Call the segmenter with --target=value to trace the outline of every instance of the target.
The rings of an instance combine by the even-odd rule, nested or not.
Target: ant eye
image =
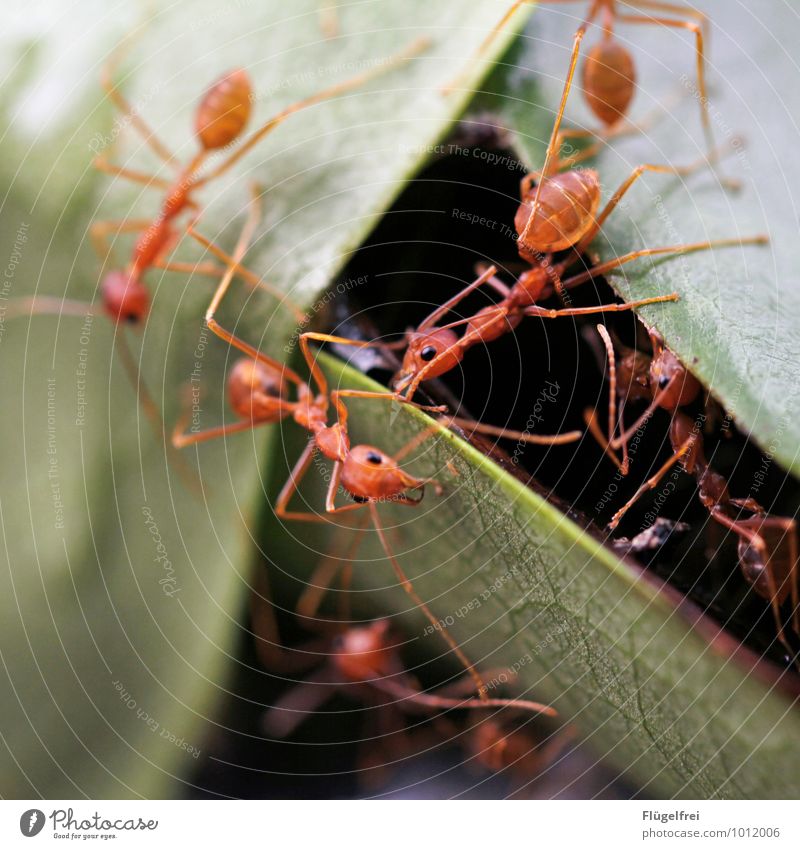
[[[375,452],[370,451],[367,455],[367,461],[372,464],[376,465],[380,465],[382,463],[382,459],[380,455]]]
[[[660,389],[665,389],[670,382],[670,378],[666,375],[662,374],[659,379],[658,384]]]
[[[430,362],[436,355],[436,351],[435,346],[429,345],[422,349],[420,356],[422,360],[426,362]]]

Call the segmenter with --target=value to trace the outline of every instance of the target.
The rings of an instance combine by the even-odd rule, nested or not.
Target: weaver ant
[[[427,47],[427,39],[417,39],[405,49],[377,67],[335,84],[285,107],[267,120],[206,174],[201,172],[209,157],[238,141],[249,122],[254,95],[249,76],[243,68],[230,71],[210,86],[200,101],[195,112],[194,131],[200,148],[187,164],[179,167],[173,155],[113,82],[114,71],[126,46],[125,41],[116,49],[102,70],[101,83],[112,102],[125,116],[152,152],[167,166],[178,171],[173,180],[110,164],[102,154],[93,163],[99,170],[163,192],[164,198],[156,218],[94,222],[91,228],[92,245],[103,260],[111,253],[110,236],[122,233],[138,233],[126,268],[108,271],[103,277],[100,286],[103,311],[118,327],[122,324],[141,325],[147,318],[150,300],[144,277],[150,269],[206,274],[220,278],[225,272],[214,265],[168,261],[164,258],[174,246],[184,228],[176,228],[176,220],[187,211],[197,220],[201,210],[195,198],[196,192],[226,172],[258,143],[293,114],[362,85],[416,55]],[[92,304],[51,297],[20,298],[13,308],[15,315],[38,313],[84,315],[92,309]],[[158,433],[163,431],[157,408],[141,384],[136,365],[121,334],[118,338],[120,351],[127,371],[135,386],[139,387],[145,408]],[[280,299],[282,294],[263,281],[258,284]],[[304,314],[292,306],[299,320]]]
[[[328,341],[333,337],[308,331],[299,335],[299,346],[317,392],[292,369],[260,351],[220,325],[215,316],[235,274],[248,273],[234,257],[230,257],[191,227],[190,234],[230,264],[206,311],[206,325],[215,335],[245,354],[231,369],[227,382],[229,404],[239,420],[200,431],[186,431],[187,415],[178,421],[173,432],[172,443],[176,449],[291,418],[312,436],[293,468],[275,503],[275,514],[282,520],[327,522],[330,516],[367,508],[383,549],[402,587],[443,638],[470,674],[482,699],[486,698],[486,687],[470,661],[416,592],[390,547],[376,506],[382,501],[414,507],[421,503],[427,485],[440,492],[442,487],[435,479],[414,477],[400,466],[400,461],[433,433],[443,428],[439,422],[420,433],[398,452],[392,456],[371,445],[351,445],[348,430],[348,411],[343,398],[394,400],[392,393],[342,389],[330,391],[325,376],[310,347],[311,340]],[[289,504],[311,466],[316,451],[334,464],[327,490],[324,515],[291,510]],[[540,442],[542,437],[520,432],[505,431],[463,419],[451,419],[472,429],[529,442]],[[341,485],[355,503],[336,506],[335,497]],[[582,436],[578,430],[555,438],[561,441],[572,441]],[[441,413],[444,407],[431,407],[405,402],[422,410]],[[257,201],[255,197],[251,212],[249,230],[258,214]],[[338,421],[328,425],[328,414],[332,406]],[[288,398],[289,384],[294,387],[295,400]]]
[[[705,456],[703,437],[697,424],[683,409],[698,399],[702,391],[700,383],[665,345],[659,334],[650,329],[652,357],[639,350],[626,349],[618,362],[611,338],[603,325],[597,325],[607,351],[609,367],[609,403],[608,436],[604,438],[595,420],[590,422],[590,429],[624,475],[630,470],[626,444],[641,426],[660,408],[671,415],[669,437],[673,454],[634,494],[614,515],[608,526],[613,531],[626,513],[644,493],[655,488],[667,472],[677,463],[696,480],[700,500],[712,519],[738,536],[738,558],[743,575],[758,595],[770,603],[779,640],[792,658],[795,654],[786,638],[780,612],[781,605],[791,596],[793,629],[800,637],[800,598],[797,527],[795,519],[769,515],[754,498],[732,498],[726,479],[711,468]],[[623,414],[626,401],[649,400],[648,406],[631,426],[624,430]],[[621,463],[613,452],[621,448],[623,453]],[[740,519],[742,510],[752,515]]]
[[[678,300],[676,293],[630,302],[578,308],[546,309],[536,302],[557,293],[563,298],[565,291],[639,258],[662,255],[678,255],[725,246],[766,243],[767,237],[710,241],[638,250],[599,264],[569,277],[563,277],[580,259],[624,195],[644,172],[690,174],[702,163],[679,167],[644,164],[637,166],[615,192],[600,213],[601,190],[598,172],[590,169],[568,169],[573,160],[560,158],[562,138],[560,127],[574,74],[583,32],[579,31],[576,36],[560,105],[551,135],[543,168],[526,176],[521,183],[521,202],[515,217],[519,255],[532,266],[510,287],[497,278],[493,266],[435,310],[414,330],[406,334],[407,347],[401,369],[394,382],[395,396],[411,400],[422,382],[442,375],[457,366],[471,347],[492,341],[514,330],[526,315],[550,318],[627,310],[649,304]],[[484,284],[491,287],[503,297],[499,303],[483,308],[471,317],[440,325],[436,323],[473,291]],[[553,255],[566,250],[570,252],[564,259],[555,260]],[[363,345],[341,338],[335,338],[341,344]],[[463,334],[458,337],[455,328],[465,326]]]
[[[477,698],[464,695],[474,689],[474,682],[468,677],[434,691],[423,691],[414,677],[405,670],[400,654],[401,643],[388,620],[380,619],[365,625],[342,627],[328,640],[310,644],[312,659],[302,661],[300,665],[311,666],[318,657],[325,658],[314,672],[290,690],[272,706],[265,724],[275,736],[288,737],[308,714],[317,709],[335,694],[335,688],[341,688],[345,694],[355,694],[361,701],[409,712],[426,712],[467,709],[511,708],[539,715],[554,717],[558,713],[551,707],[531,700],[503,698]],[[268,652],[261,651],[266,668],[279,672],[287,672],[293,669],[292,654],[270,642]]]
[[[694,35],[696,48],[696,74],[702,125],[710,161],[714,150],[714,142],[709,113],[705,74],[705,44],[708,40],[709,21],[705,14],[691,7],[658,0],[590,0],[589,9],[577,32],[579,39],[599,17],[603,32],[602,40],[590,50],[584,62],[582,78],[582,86],[587,106],[604,127],[600,133],[572,129],[565,134],[573,138],[591,136],[608,138],[620,134],[636,89],[636,71],[633,55],[615,38],[614,28],[616,23],[663,26],[688,31]],[[515,0],[479,47],[475,57],[481,56],[519,9],[535,0]],[[620,4],[646,12],[662,13],[684,17],[674,17],[622,14]],[[449,92],[459,83],[460,78],[447,86],[445,91]],[[589,154],[582,154],[581,159],[597,150],[596,144]],[[565,2],[565,0],[547,0],[547,2]]]

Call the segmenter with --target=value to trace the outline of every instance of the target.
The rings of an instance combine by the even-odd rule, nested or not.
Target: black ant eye
[[[665,389],[670,382],[670,378],[666,375],[662,374],[659,379],[658,383],[660,389]]]
[[[434,346],[428,345],[422,349],[420,356],[422,360],[426,362],[430,362],[436,355],[436,350]]]
[[[369,463],[376,465],[380,465],[382,462],[382,458],[379,454],[375,453],[377,452],[369,451],[366,458]]]

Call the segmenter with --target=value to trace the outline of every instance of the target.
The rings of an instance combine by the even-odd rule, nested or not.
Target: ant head
[[[669,411],[674,411],[692,402],[700,394],[701,386],[697,380],[670,351],[663,349],[659,355],[652,360],[650,371],[651,393],[661,393],[660,406]]]
[[[195,132],[203,150],[215,150],[226,146],[240,136],[250,117],[253,97],[252,88],[248,74],[243,69],[236,69],[226,74],[209,88],[197,108],[195,123]]]
[[[235,363],[228,376],[227,387],[230,406],[240,419],[258,421],[279,421],[285,414],[277,402],[286,397],[286,386],[281,373],[266,364],[248,357],[243,357]]]
[[[427,379],[432,379],[449,371],[459,364],[463,356],[463,351],[457,345],[459,336],[451,329],[433,328],[422,332],[413,331],[408,334],[408,344],[401,369],[395,377],[394,386],[397,391],[402,391],[424,368],[429,367],[425,373]]]
[[[645,400],[649,401],[653,397],[650,388],[650,370],[652,358],[644,352],[628,348],[617,361],[617,378],[619,392],[630,401]]]
[[[149,293],[142,281],[122,271],[111,271],[104,276],[101,285],[101,292],[104,309],[111,319],[116,322],[128,322],[134,324],[138,324],[146,318],[149,306]]]
[[[367,445],[357,445],[350,450],[343,462],[341,481],[345,488],[356,501],[366,501],[386,499],[392,499],[412,489],[419,489],[424,485],[424,481],[413,477],[402,470],[394,459],[378,449]]]
[[[333,647],[333,661],[338,671],[349,681],[360,682],[392,674],[398,667],[397,656],[398,650],[392,638],[388,620],[378,620],[362,627],[352,627],[335,639]]]

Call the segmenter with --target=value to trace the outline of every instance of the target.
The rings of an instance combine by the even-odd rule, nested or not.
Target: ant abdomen
[[[199,105],[196,113],[195,132],[202,147],[206,150],[214,150],[227,146],[241,134],[249,119],[251,112],[253,96],[252,88],[248,74],[242,68],[227,73],[209,88]]]
[[[279,420],[284,415],[276,403],[276,399],[284,399],[286,395],[286,386],[281,374],[264,363],[244,356],[236,362],[229,374],[227,384],[229,403],[236,415],[241,419],[259,421]]]
[[[625,117],[635,92],[636,71],[632,57],[628,50],[616,41],[608,40],[600,43],[590,50],[585,61],[583,71],[583,86],[588,106],[600,121],[608,127],[613,126]]]
[[[556,252],[572,247],[592,228],[601,198],[599,174],[591,169],[565,171],[542,179],[540,186],[531,187],[515,214],[515,226],[519,236],[519,254],[528,261],[535,262],[539,255]],[[532,206],[538,190],[536,209],[532,211]]]
[[[107,315],[114,321],[134,323],[139,323],[146,317],[149,306],[149,293],[146,287],[139,279],[121,271],[111,271],[104,276],[101,285],[101,292],[104,309]]]

